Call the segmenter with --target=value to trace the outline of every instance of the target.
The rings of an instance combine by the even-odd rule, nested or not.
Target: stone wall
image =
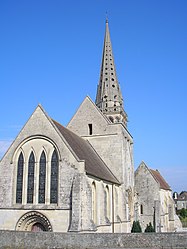
[[[133,234],[99,234],[89,233],[85,234],[71,233],[62,233],[40,232],[36,233],[32,232],[3,231],[2,231],[0,231],[0,249],[89,249],[93,248],[102,249],[118,249],[116,248],[133,249],[187,249],[187,233],[155,233]]]

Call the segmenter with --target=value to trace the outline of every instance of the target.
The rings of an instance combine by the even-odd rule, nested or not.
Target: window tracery
[[[15,204],[20,204],[25,205],[30,204],[39,205],[43,204],[47,205],[52,204],[57,204],[58,200],[58,178],[59,170],[58,172],[59,162],[59,157],[56,149],[54,149],[54,143],[46,139],[35,137],[37,138],[30,139],[23,143],[18,150],[15,155],[15,161],[16,173],[14,185],[15,187]]]

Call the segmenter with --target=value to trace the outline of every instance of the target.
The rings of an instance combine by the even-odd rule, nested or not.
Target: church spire
[[[127,116],[124,110],[123,105],[123,100],[119,84],[117,78],[112,50],[112,46],[111,43],[108,23],[108,19],[106,19],[106,24],[105,35],[103,51],[102,61],[100,75],[100,79],[98,84],[96,100],[96,104],[99,109],[113,122],[115,123],[119,122],[123,122],[126,126],[127,118]]]

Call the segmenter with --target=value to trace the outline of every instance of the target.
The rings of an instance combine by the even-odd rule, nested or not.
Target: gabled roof
[[[84,160],[85,162],[85,169],[87,174],[94,176],[103,180],[109,181],[110,182],[119,184],[119,182],[117,179],[110,170],[91,145],[87,140],[85,140],[74,133],[60,124],[54,120],[52,120],[52,121],[57,128],[65,139],[71,148],[80,160]]]
[[[166,190],[171,190],[170,186],[168,184],[165,180],[161,175],[159,171],[158,170],[154,170],[150,169],[149,170],[155,179],[160,185],[160,188]]]
[[[83,112],[84,114],[88,109],[90,113],[94,110],[98,115],[97,119],[98,118],[102,118],[100,119],[107,124],[110,124],[111,123],[109,119],[105,116],[95,104],[89,96],[86,96],[82,102],[73,116],[70,120],[68,124],[67,125],[68,130],[74,120],[75,118],[76,120],[76,116],[80,116]],[[83,111],[84,109],[84,112]]]
[[[187,201],[187,191],[182,191],[178,197],[177,200],[180,201]]]

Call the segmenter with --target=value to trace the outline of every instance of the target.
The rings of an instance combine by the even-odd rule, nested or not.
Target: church
[[[155,227],[156,231],[175,231],[180,224],[176,215],[169,185],[165,185],[168,191],[162,192],[161,175],[153,172],[143,163],[136,173],[134,172],[133,155],[133,138],[127,128],[127,115],[124,109],[124,103],[119,83],[117,78],[109,30],[108,20],[106,20],[105,34],[101,68],[95,104],[90,98],[86,97],[66,127],[62,125],[48,115],[41,105],[38,105],[0,162],[0,230],[32,231],[70,232],[123,233],[131,232],[133,220],[139,220],[144,229],[150,221]],[[161,212],[165,204],[165,211]],[[170,201],[167,205],[166,199]],[[154,191],[150,188],[154,187]]]

